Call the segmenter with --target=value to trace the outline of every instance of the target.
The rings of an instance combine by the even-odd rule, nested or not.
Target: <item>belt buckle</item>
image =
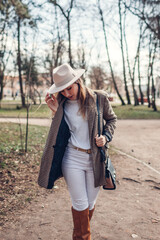
[[[88,150],[85,151],[89,154],[91,153],[90,149],[89,148]]]

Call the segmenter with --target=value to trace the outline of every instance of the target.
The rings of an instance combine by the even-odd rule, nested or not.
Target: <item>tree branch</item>
[[[60,7],[62,6],[58,4],[55,0],[53,1],[51,0],[51,1],[56,7],[57,5],[66,19],[69,17],[65,14],[65,13],[62,7]]]
[[[128,6],[123,0],[123,3],[126,9],[128,9],[132,14],[136,16],[140,19],[146,24],[147,28],[151,30],[158,38],[159,40],[160,38],[160,36],[159,35],[154,28],[153,29],[149,23],[147,23],[146,19],[147,19],[144,14],[145,13],[138,10],[140,9],[134,8],[134,10],[139,11],[140,14],[137,13],[132,10],[130,6]],[[141,14],[143,15],[140,15]]]

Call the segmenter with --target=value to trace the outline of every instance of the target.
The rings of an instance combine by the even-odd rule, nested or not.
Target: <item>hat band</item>
[[[67,80],[66,77],[63,81],[57,82],[59,81],[55,82],[56,87],[60,87],[67,84],[68,83],[73,80],[74,76],[75,78],[76,76],[73,72],[72,75],[73,76],[71,80],[71,74]]]

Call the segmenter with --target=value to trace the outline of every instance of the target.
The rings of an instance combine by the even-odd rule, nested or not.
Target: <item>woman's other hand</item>
[[[57,100],[55,96],[53,94],[49,95],[48,92],[45,98],[45,101],[50,109],[51,109],[54,114],[55,114],[57,110],[59,105]]]
[[[96,145],[99,147],[103,147],[106,143],[106,137],[102,135],[98,136],[98,133],[96,137],[95,136]]]

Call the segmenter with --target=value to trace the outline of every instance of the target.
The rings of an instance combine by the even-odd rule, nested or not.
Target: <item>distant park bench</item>
[[[143,99],[144,103],[148,103],[148,100],[145,96]],[[141,98],[138,98],[138,102],[141,102]]]

